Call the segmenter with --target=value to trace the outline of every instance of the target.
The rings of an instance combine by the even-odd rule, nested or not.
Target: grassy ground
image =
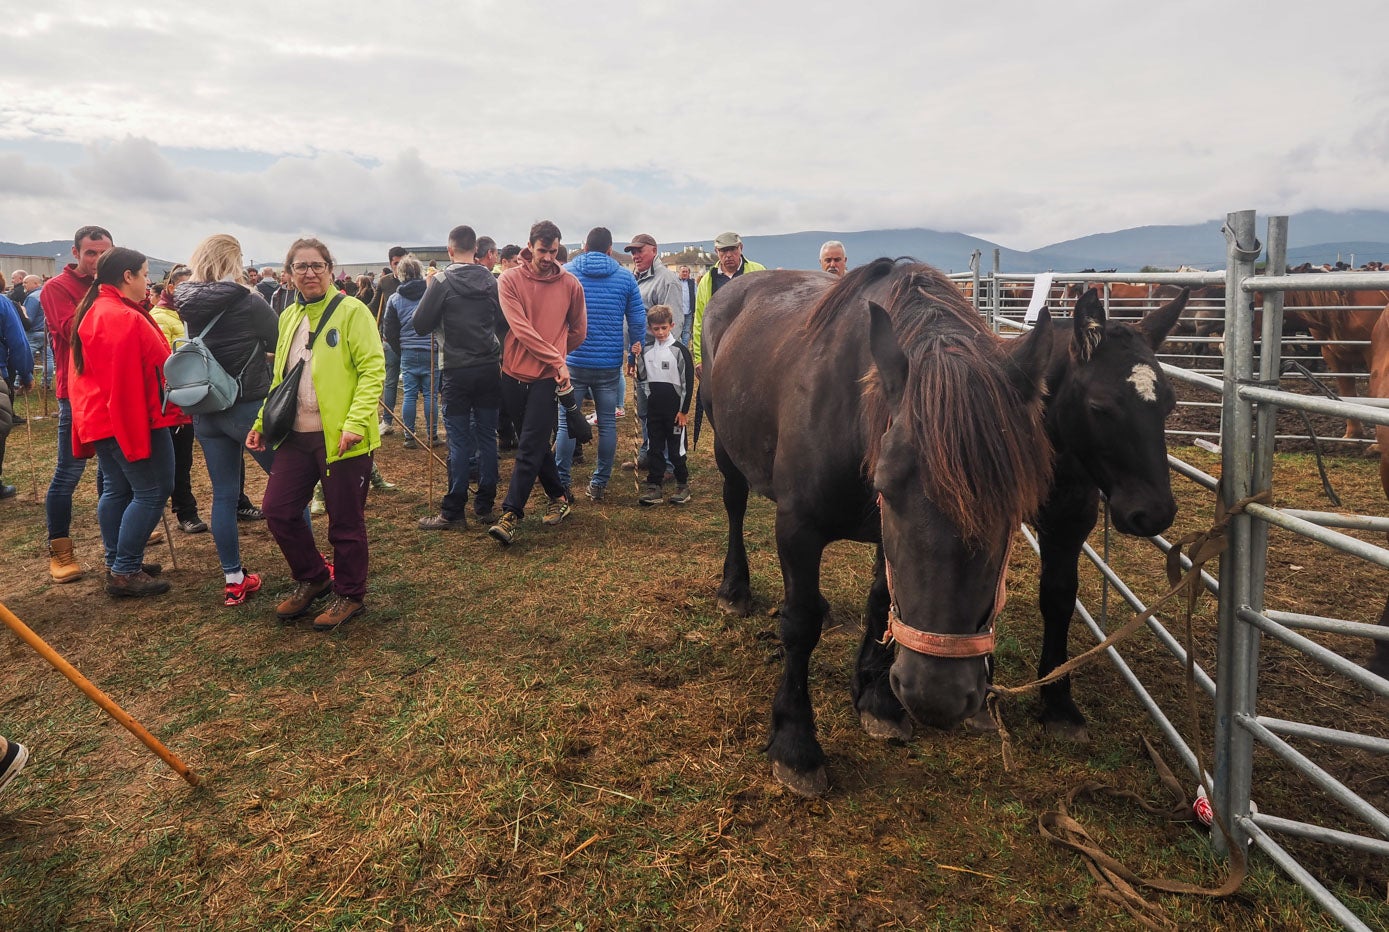
[[[753,502],[747,536],[758,610],[750,619],[725,619],[713,605],[725,530],[707,433],[694,460],[692,505],[638,509],[630,472],[617,475],[607,503],[581,501],[563,527],[541,529],[535,504],[518,545],[503,551],[482,532],[422,534],[413,521],[431,512],[428,460],[390,437],[378,460],[400,491],[370,496],[372,573],[367,615],[332,636],[276,624],[272,605],[291,586],[281,557],[262,525],[242,525],[246,564],[266,574],[267,589],[239,610],[220,607],[221,582],[210,535],[175,536],[179,565],[168,597],[128,604],[104,596],[95,569],[78,585],[52,586],[45,571],[42,506],[30,496],[30,462],[43,490],[52,465],[53,420],[12,435],[6,473],[23,495],[0,506],[3,602],[189,763],[205,781],[193,790],[12,637],[0,697],[0,730],[32,747],[31,765],[0,801],[0,929],[209,927],[230,929],[481,928],[788,928],[1105,929],[1135,925],[1090,879],[1077,858],[1042,839],[1036,822],[1074,783],[1095,779],[1161,798],[1136,736],[1157,733],[1108,665],[1081,673],[1075,690],[1093,725],[1090,746],[1062,744],[1039,733],[1030,699],[1005,710],[1022,767],[1005,773],[996,739],[928,732],[908,743],[872,741],[857,725],[847,686],[871,564],[868,548],[839,543],[827,554],[824,584],[836,623],[812,659],[812,686],[832,783],[828,797],[807,802],[778,786],[760,749],[780,668],[772,609],[781,592],[767,501]],[[1213,883],[1222,875],[1201,831],[1108,803],[1081,808],[1092,833],[1139,872]],[[1154,895],[1171,921],[1184,928],[1329,929],[1317,907],[1262,859],[1250,880],[1228,901]],[[1034,559],[1018,547],[999,657],[1002,682],[1027,679],[1038,649]],[[1388,926],[1383,864],[1333,857],[1317,864],[1371,926]],[[1165,589],[1160,562],[1127,541],[1116,548],[1133,586],[1146,599]],[[74,539],[88,569],[100,561],[90,473],[77,497]],[[1142,642],[1131,653],[1175,713],[1181,680]],[[1187,495],[1174,534],[1210,523],[1210,501]],[[1338,464],[1372,507],[1373,466],[1349,459]],[[1309,580],[1344,602],[1346,586],[1319,573]],[[433,470],[434,502],[444,480]]]

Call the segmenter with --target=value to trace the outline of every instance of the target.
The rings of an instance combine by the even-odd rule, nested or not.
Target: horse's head
[[[1050,318],[1046,314],[1010,359],[988,331],[959,329],[924,346],[917,336],[909,362],[887,313],[870,302],[872,353],[889,418],[872,469],[872,482],[879,497],[883,550],[893,606],[890,627],[898,644],[889,677],[893,692],[914,720],[947,729],[979,711],[987,692],[987,661],[1009,544],[1020,520],[1038,504],[1050,476],[1050,451],[1036,406],[1051,354]]]
[[[1062,376],[1055,377],[1047,412],[1048,426],[1061,449],[1074,456],[1107,498],[1116,527],[1124,533],[1148,536],[1167,530],[1176,514],[1176,504],[1171,490],[1164,431],[1165,419],[1175,406],[1175,395],[1154,354],[1177,322],[1190,292],[1185,288],[1176,298],[1134,325],[1106,320],[1101,302],[1093,290],[1082,296],[1075,306],[1069,356]]]

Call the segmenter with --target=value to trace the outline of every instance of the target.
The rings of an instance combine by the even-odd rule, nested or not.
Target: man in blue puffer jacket
[[[601,502],[611,475],[617,444],[616,409],[620,404],[620,373],[627,355],[623,329],[624,320],[632,333],[644,333],[646,312],[635,277],[611,257],[613,239],[609,229],[598,227],[588,232],[583,253],[564,267],[582,283],[587,310],[587,333],[584,342],[565,358],[577,399],[582,399],[591,391],[594,399],[598,429],[597,460],[587,492],[589,499]],[[575,441],[568,434],[565,418],[560,416],[556,443],[556,462],[560,480],[566,488],[571,486],[571,465]]]

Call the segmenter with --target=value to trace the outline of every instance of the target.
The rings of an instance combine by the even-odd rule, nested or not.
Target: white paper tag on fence
[[[1037,275],[1034,280],[1031,300],[1026,311],[1024,321],[1028,324],[1035,324],[1040,314],[1041,310],[1045,305],[1052,286],[1053,273],[1049,272]]]

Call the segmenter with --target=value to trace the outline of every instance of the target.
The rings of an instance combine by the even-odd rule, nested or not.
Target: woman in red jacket
[[[75,457],[97,456],[106,480],[97,510],[108,570],[106,588],[112,596],[137,597],[166,593],[170,584],[150,576],[142,562],[146,542],[158,523],[173,487],[174,465],[170,428],[187,420],[177,406],[164,407],[162,367],[171,350],[157,324],[140,304],[146,293],[149,272],[146,257],[135,250],[115,246],[99,260],[95,278],[74,316],[69,390],[73,413],[72,444]]]

